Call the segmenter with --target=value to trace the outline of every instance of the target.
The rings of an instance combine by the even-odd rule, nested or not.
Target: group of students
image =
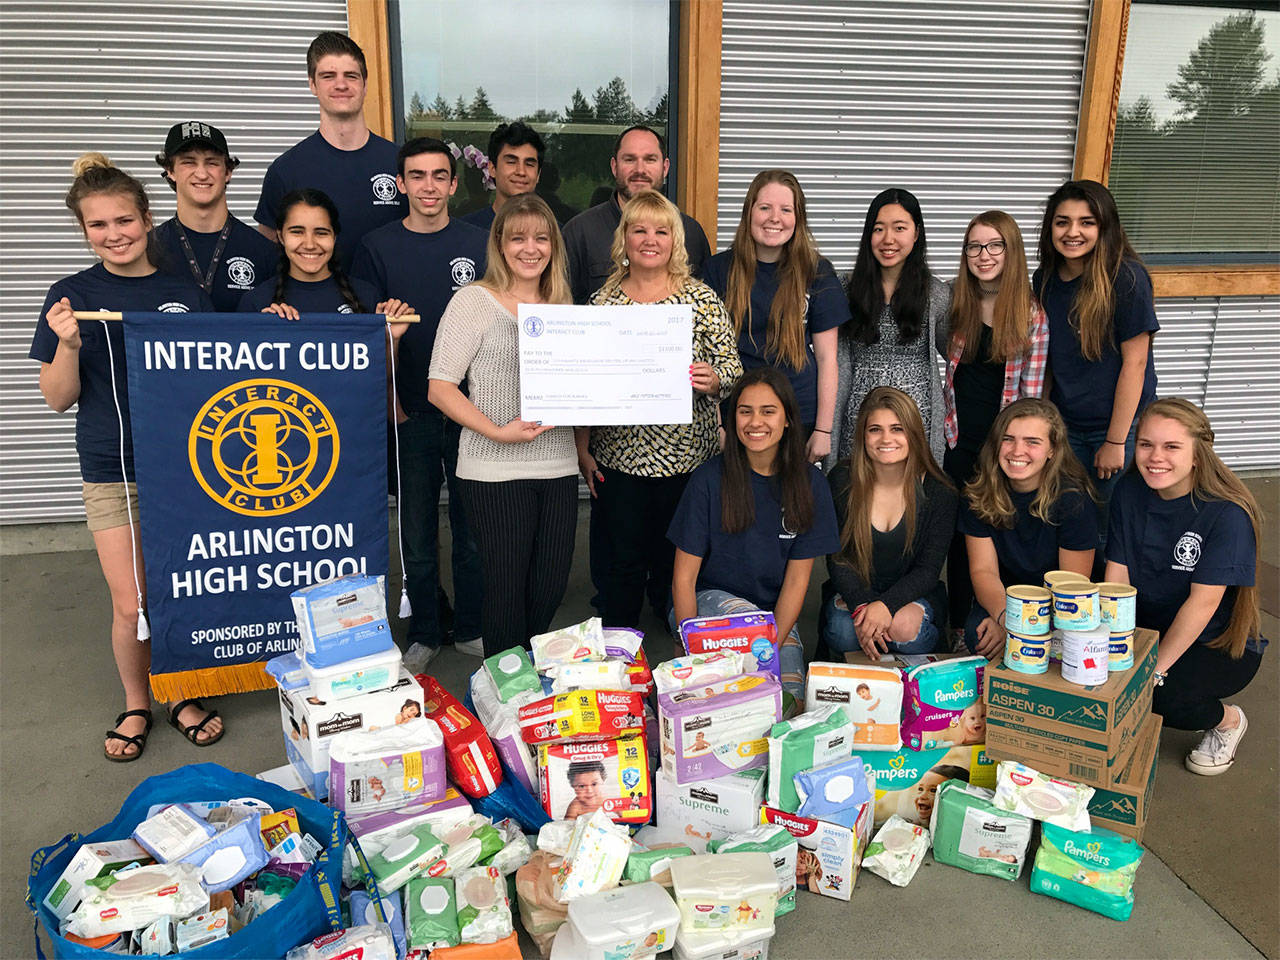
[[[887,189],[870,202],[853,270],[843,284],[810,235],[802,186],[789,171],[764,170],[750,183],[732,246],[713,257],[701,228],[659,192],[669,166],[662,137],[644,126],[626,129],[614,143],[614,194],[563,226],[534,190],[543,150],[538,134],[518,123],[500,127],[489,147],[498,185],[485,229],[448,217],[458,171],[448,144],[424,136],[395,149],[362,126],[364,57],[345,35],[322,34],[307,55],[310,82],[321,108],[321,130],[271,164],[255,218],[279,248],[228,214],[224,190],[236,164],[220,131],[200,122],[175,125],[158,160],[178,195],[180,215],[153,231],[145,188],[100,155],[81,157],[67,201],[100,263],[51,287],[31,348],[48,405],[61,412],[75,404],[86,513],[113,601],[112,643],[127,702],[104,746],[108,760],[136,760],[151,728],[147,647],[135,639],[145,600],[138,556],[123,342],[118,330],[74,320],[74,309],[264,311],[291,320],[306,312],[379,312],[387,317],[398,386],[389,412],[400,457],[401,533],[414,616],[409,638],[433,656],[440,643],[436,514],[440,486],[449,482],[458,647],[491,654],[548,629],[566,589],[574,546],[579,472],[593,497],[591,567],[606,625],[636,627],[647,598],[673,629],[686,617],[763,609],[775,614],[784,688],[802,700],[805,666],[797,625],[817,557],[827,558],[818,652],[931,652],[949,641],[948,621],[970,650],[996,659],[1004,649],[1004,589],[1061,568],[1136,586],[1139,625],[1161,631],[1154,707],[1170,726],[1207,731],[1186,763],[1201,774],[1225,771],[1247,726],[1241,709],[1221,702],[1249,683],[1262,656],[1255,578],[1260,512],[1249,492],[1214,453],[1208,419],[1185,400],[1157,399],[1151,343],[1157,327],[1150,279],[1125,237],[1111,194],[1094,181],[1068,181],[1047,200],[1033,278],[1014,219],[994,210],[970,221],[950,285],[930,273],[921,205],[906,189]],[[579,428],[520,420],[517,318],[519,304],[690,304],[693,316],[690,423]],[[200,747],[222,737],[221,718],[195,700],[172,705],[169,721]],[[335,198],[354,177],[367,198],[354,217]],[[351,164],[359,153],[394,172],[368,176]]]

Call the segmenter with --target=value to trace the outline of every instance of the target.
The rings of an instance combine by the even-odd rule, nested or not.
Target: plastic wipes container
[[[398,648],[393,645],[387,650],[326,667],[313,666],[306,658],[302,658],[302,673],[310,683],[312,695],[323,701],[339,700],[390,687],[398,681],[402,657]]]
[[[628,960],[652,956],[671,949],[679,926],[680,914],[672,899],[657,882],[648,881],[601,892],[571,901],[568,908],[568,922],[559,929],[551,955],[552,960]]]
[[[720,934],[687,934],[682,931],[678,934],[672,957],[676,960],[768,960],[768,947],[774,933],[773,927],[763,932],[757,930],[734,935]]]
[[[675,899],[679,909],[682,933],[765,931],[772,928],[779,894],[778,878],[770,854],[762,852],[744,852],[686,857],[671,861],[671,874]]]

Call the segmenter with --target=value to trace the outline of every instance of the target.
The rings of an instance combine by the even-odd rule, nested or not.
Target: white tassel
[[[410,600],[407,593],[407,586],[402,584],[402,589],[400,598],[399,613],[398,615],[400,619],[406,619],[412,617],[412,610]]]
[[[149,625],[146,615],[140,606],[138,610],[137,641],[144,642],[149,640],[151,636]]]

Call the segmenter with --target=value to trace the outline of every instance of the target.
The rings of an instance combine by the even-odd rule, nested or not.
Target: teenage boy
[[[438,503],[442,482],[448,482],[452,551],[455,646],[467,653],[482,655],[480,635],[481,571],[474,541],[468,530],[457,485],[456,468],[460,427],[427,401],[428,370],[439,320],[453,293],[485,273],[487,232],[449,216],[448,204],[457,187],[455,160],[444,141],[425,137],[407,142],[397,153],[397,187],[408,199],[408,216],[366,233],[355,254],[351,274],[376,286],[379,300],[394,298],[413,304],[421,317],[399,339],[395,355],[400,472],[400,519],[407,589],[412,609],[407,660],[419,671],[437,654],[444,638],[437,603],[439,573]]]
[[[321,111],[319,129],[273,161],[265,175],[255,217],[261,232],[276,240],[279,203],[288,192],[304,188],[320,189],[336,203],[340,219],[336,250],[340,265],[347,270],[359,241],[370,230],[403,217],[407,209],[395,183],[396,145],[370,132],[363,115],[368,70],[362,49],[343,33],[323,32],[311,43],[307,55],[308,83]]]
[[[166,182],[176,193],[176,215],[155,229],[155,238],[162,252],[160,265],[166,272],[190,278],[208,294],[219,313],[235,311],[243,292],[275,275],[280,257],[276,245],[230,213],[226,198],[227,185],[240,161],[231,155],[224,134],[213,125],[195,120],[173,125],[168,132],[162,153],[154,157]]]
[[[534,191],[539,181],[545,150],[544,142],[538,133],[519,120],[497,127],[490,135],[487,152],[495,188],[493,204],[467,214],[462,219],[486,231],[490,229],[497,213],[511,197]]]

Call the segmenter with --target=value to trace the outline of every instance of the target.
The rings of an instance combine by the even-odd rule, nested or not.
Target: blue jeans
[[[1098,499],[1099,540],[1101,546],[1106,544],[1110,497],[1115,485],[1123,474],[1123,469],[1106,480],[1099,479],[1093,465],[1095,455],[1105,442],[1107,433],[1106,429],[1089,431],[1076,431],[1068,429],[1068,442],[1074,454],[1080,461],[1091,481]],[[1132,463],[1135,445],[1137,416],[1136,415],[1125,442],[1124,469]]]
[[[979,640],[977,630],[983,619],[987,618],[989,614],[983,606],[975,599],[964,624],[963,633],[963,641],[970,654],[976,654]]]
[[[798,635],[798,625],[793,625],[787,637],[783,638],[779,646],[779,665],[783,689],[803,704],[805,676],[804,652]],[[760,611],[756,605],[725,591],[714,589],[703,589],[696,593],[697,616],[702,617],[729,615]],[[673,607],[668,614],[668,624],[674,637],[679,635]]]
[[[824,613],[825,627],[824,637],[831,653],[842,654],[861,649],[856,634],[851,611],[836,604],[839,597],[833,597],[827,601]],[[936,619],[937,612],[928,598],[921,598],[915,601],[923,608],[923,618],[918,632],[911,641],[904,643],[888,642],[888,652],[895,654],[920,654],[934,652],[938,646],[939,634]]]
[[[448,507],[452,539],[452,567],[454,591],[454,634],[459,641],[481,636],[482,577],[479,557],[464,515],[462,500],[457,488],[456,469],[460,427],[434,409],[409,414],[409,419],[399,425],[400,489],[400,529],[407,589],[413,612],[408,633],[409,643],[419,642],[437,648],[443,640],[437,600],[439,577],[439,500],[442,487],[447,480],[450,495]]]

